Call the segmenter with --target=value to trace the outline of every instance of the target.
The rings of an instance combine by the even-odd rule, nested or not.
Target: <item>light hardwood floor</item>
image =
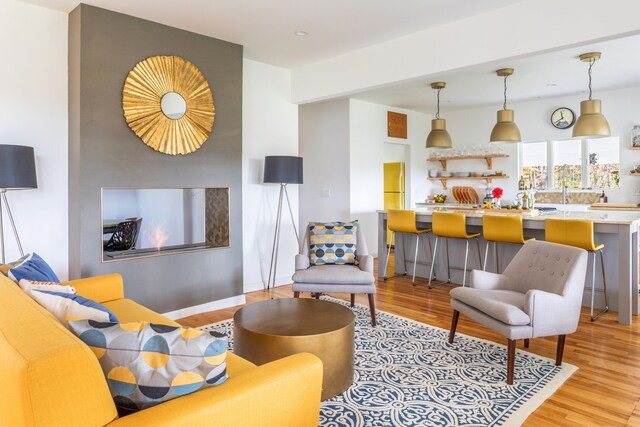
[[[640,318],[634,318],[635,323],[631,326],[617,324],[617,313],[607,313],[595,322],[590,322],[588,309],[583,309],[580,324],[576,333],[567,337],[563,361],[576,365],[578,370],[560,389],[529,417],[524,425],[529,427],[550,426],[640,426]],[[428,290],[425,284],[412,286],[410,275],[386,281],[379,280],[377,284],[376,305],[378,310],[392,313],[449,330],[452,311],[449,305],[449,286]],[[192,316],[177,320],[183,325],[195,327],[231,318],[240,306]],[[461,316],[457,331],[466,334],[506,344],[505,339],[489,330]],[[532,339],[528,351],[550,358],[555,358],[556,338]],[[246,294],[247,303],[268,299],[270,294],[264,290]],[[276,289],[276,298],[292,297],[291,286],[283,286]],[[366,295],[357,295],[356,303],[367,305]],[[331,295],[348,301],[349,295]],[[523,343],[519,342],[518,348],[523,348]]]

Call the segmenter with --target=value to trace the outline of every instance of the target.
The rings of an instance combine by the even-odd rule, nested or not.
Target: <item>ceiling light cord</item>
[[[589,61],[588,76],[589,98],[587,99],[592,100],[592,68],[595,62],[595,58],[593,58]]]
[[[504,95],[503,110],[507,110],[507,81],[508,75],[505,75],[504,78]]]
[[[440,117],[440,93],[442,89],[440,87],[437,91],[437,108],[436,119],[439,119]]]

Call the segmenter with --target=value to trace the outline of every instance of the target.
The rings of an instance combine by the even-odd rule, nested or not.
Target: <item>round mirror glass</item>
[[[161,109],[165,116],[171,119],[177,120],[184,116],[187,108],[185,99],[179,94],[175,92],[168,92],[162,97],[161,102]]]

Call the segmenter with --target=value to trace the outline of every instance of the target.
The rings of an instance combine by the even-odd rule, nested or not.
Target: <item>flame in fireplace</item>
[[[151,227],[151,229],[146,232],[146,239],[149,245],[154,248],[158,251],[162,248],[164,244],[169,238],[169,233],[165,224],[161,224],[156,226]]]

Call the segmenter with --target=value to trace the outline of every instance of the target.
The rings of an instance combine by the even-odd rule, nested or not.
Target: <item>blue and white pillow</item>
[[[38,255],[35,253],[30,254],[24,261],[17,266],[10,269],[8,275],[13,281],[18,282],[23,279],[46,282],[60,282],[60,281],[49,265]]]
[[[37,302],[51,313],[62,323],[68,327],[68,322],[74,320],[86,319],[95,320],[101,322],[118,322],[116,316],[108,309],[102,305],[94,301],[81,296],[67,293],[38,290],[31,290],[31,295]]]

